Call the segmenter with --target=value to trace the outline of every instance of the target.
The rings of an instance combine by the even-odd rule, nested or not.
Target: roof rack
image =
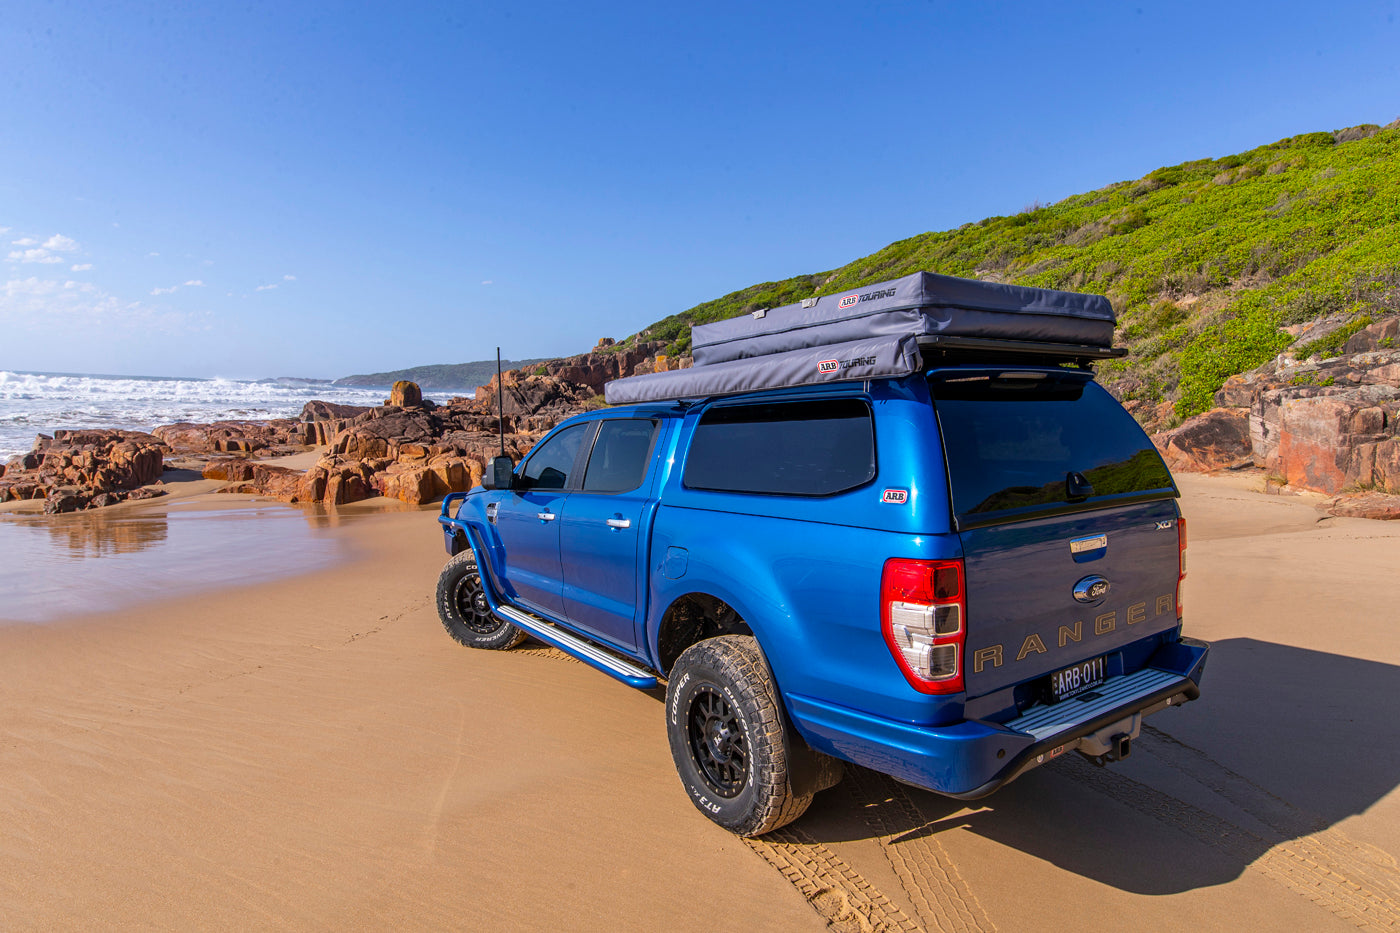
[[[1005,361],[1007,357],[1023,355],[1036,358],[1036,362],[1072,362],[1083,367],[1097,361],[1126,357],[1129,351],[1124,347],[1105,347],[1077,344],[939,335],[932,335],[919,338],[918,345],[926,363],[936,354],[952,357],[974,356],[980,359],[984,357]]]

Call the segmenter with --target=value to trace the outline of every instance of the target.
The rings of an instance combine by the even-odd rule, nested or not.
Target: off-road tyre
[[[670,674],[666,698],[667,733],[674,763],[693,804],[712,821],[743,837],[758,836],[796,820],[809,807],[813,793],[795,794],[792,787],[788,733],[771,675],[754,637],[731,635],[707,639],[689,647],[677,660]]]
[[[491,612],[486,600],[474,552],[464,551],[451,558],[441,572],[437,587],[436,598],[439,615],[444,627],[454,640],[468,647],[500,650],[509,649],[521,643],[526,637],[526,633],[514,625],[496,618]]]

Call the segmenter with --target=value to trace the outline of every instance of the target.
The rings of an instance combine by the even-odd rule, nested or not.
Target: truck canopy
[[[919,272],[898,279],[692,328],[693,368],[610,381],[604,389],[607,402],[617,404],[735,394],[757,390],[908,375],[923,368],[923,352],[931,348],[1020,351],[1080,361],[1117,355],[1110,347],[1116,317],[1109,302],[1102,296],[987,282]]]

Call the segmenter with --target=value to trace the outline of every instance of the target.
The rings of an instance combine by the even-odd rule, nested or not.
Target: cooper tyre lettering
[[[440,620],[453,639],[467,647],[501,650],[511,648],[521,643],[526,637],[525,632],[512,624],[496,618],[487,604],[474,553],[467,550],[454,556],[444,567],[438,581],[436,599]]]
[[[708,639],[691,646],[677,660],[667,693],[668,737],[674,763],[691,800],[702,813],[721,826],[745,837],[757,836],[792,822],[808,808],[813,794],[794,794],[789,769],[789,751],[781,706],[766,664],[753,637],[731,635]]]

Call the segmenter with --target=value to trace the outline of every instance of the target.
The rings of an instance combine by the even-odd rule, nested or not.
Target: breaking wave
[[[31,450],[36,433],[52,434],[55,428],[90,428],[105,427],[147,431],[159,425],[184,421],[205,422],[230,419],[257,420],[297,416],[306,402],[315,399],[336,403],[368,406],[382,404],[388,393],[388,387],[346,387],[291,381],[256,381],[30,373],[0,370],[0,464],[13,455]]]

